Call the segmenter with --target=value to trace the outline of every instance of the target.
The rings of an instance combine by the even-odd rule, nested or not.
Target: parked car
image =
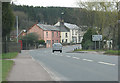
[[[60,43],[54,43],[52,46],[52,51],[54,54],[54,51],[60,51],[61,54],[62,50],[62,44]]]

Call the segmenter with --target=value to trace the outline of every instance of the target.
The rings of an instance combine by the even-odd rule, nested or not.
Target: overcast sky
[[[12,0],[15,4],[22,5],[27,5],[32,6],[30,5],[35,6],[45,6],[43,7],[50,6],[54,6],[67,7],[77,7],[79,6],[75,3],[79,0]]]

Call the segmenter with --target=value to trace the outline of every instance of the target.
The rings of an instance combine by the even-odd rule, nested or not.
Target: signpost
[[[92,41],[95,41],[95,51],[96,49],[96,41],[99,41],[99,50],[100,48],[100,43],[102,40],[102,35],[92,35]]]

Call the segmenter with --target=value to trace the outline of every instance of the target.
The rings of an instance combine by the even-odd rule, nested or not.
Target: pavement
[[[7,80],[10,81],[53,81],[53,80],[50,75],[42,66],[43,65],[41,65],[32,58],[28,53],[28,51],[23,51],[14,59],[13,59],[15,63],[9,75],[8,76]]]

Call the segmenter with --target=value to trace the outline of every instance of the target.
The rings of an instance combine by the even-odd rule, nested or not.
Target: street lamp
[[[64,11],[63,13],[62,11],[61,16],[61,22],[63,19]]]
[[[26,33],[26,38],[27,36],[27,30],[24,30],[22,31]],[[26,39],[26,51],[27,49],[27,37]]]

